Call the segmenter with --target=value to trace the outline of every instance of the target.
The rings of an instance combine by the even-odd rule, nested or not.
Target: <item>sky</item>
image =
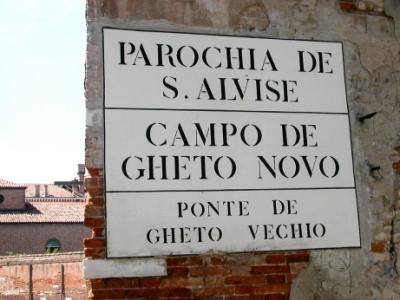
[[[77,177],[77,163],[84,163],[85,115],[84,80],[86,36],[85,13],[85,0],[0,0],[0,178],[19,183],[49,183],[62,180],[71,180]]]

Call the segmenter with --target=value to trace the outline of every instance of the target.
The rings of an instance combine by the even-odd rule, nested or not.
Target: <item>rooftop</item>
[[[28,198],[35,197],[37,197],[36,191],[36,187],[40,188],[39,189],[39,193],[40,197],[56,197],[54,198],[62,197],[66,198],[71,197],[77,197],[77,195],[73,192],[56,185],[52,184],[24,184],[27,188],[25,192],[25,196]]]
[[[83,199],[75,198],[62,198],[45,200],[45,198],[35,198],[27,200],[25,210],[0,210],[0,223],[67,223],[83,223],[84,219],[84,212],[85,202]]]
[[[26,185],[24,184],[17,184],[7,180],[1,179],[0,180],[0,188],[26,188]]]

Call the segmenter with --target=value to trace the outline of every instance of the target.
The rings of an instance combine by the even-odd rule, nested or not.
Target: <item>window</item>
[[[61,243],[56,239],[51,239],[47,241],[46,246],[46,253],[57,253],[61,251]]]
[[[0,205],[4,200],[5,199],[3,195],[0,194]]]

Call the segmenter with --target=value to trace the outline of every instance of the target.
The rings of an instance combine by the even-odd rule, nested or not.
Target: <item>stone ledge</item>
[[[64,263],[68,263],[81,262],[84,257],[83,252],[79,251],[80,252],[64,252],[52,254],[25,254],[8,256],[4,256],[0,257],[0,266],[26,265],[33,264],[45,264]]]
[[[166,276],[167,274],[166,259],[144,258],[130,258],[126,259],[83,259],[83,275],[85,279],[115,278],[134,277]]]

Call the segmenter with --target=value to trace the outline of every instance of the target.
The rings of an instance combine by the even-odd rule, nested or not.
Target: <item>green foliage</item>
[[[51,248],[53,247],[47,247],[45,253],[46,254],[57,254],[61,252],[61,249],[57,247]]]

